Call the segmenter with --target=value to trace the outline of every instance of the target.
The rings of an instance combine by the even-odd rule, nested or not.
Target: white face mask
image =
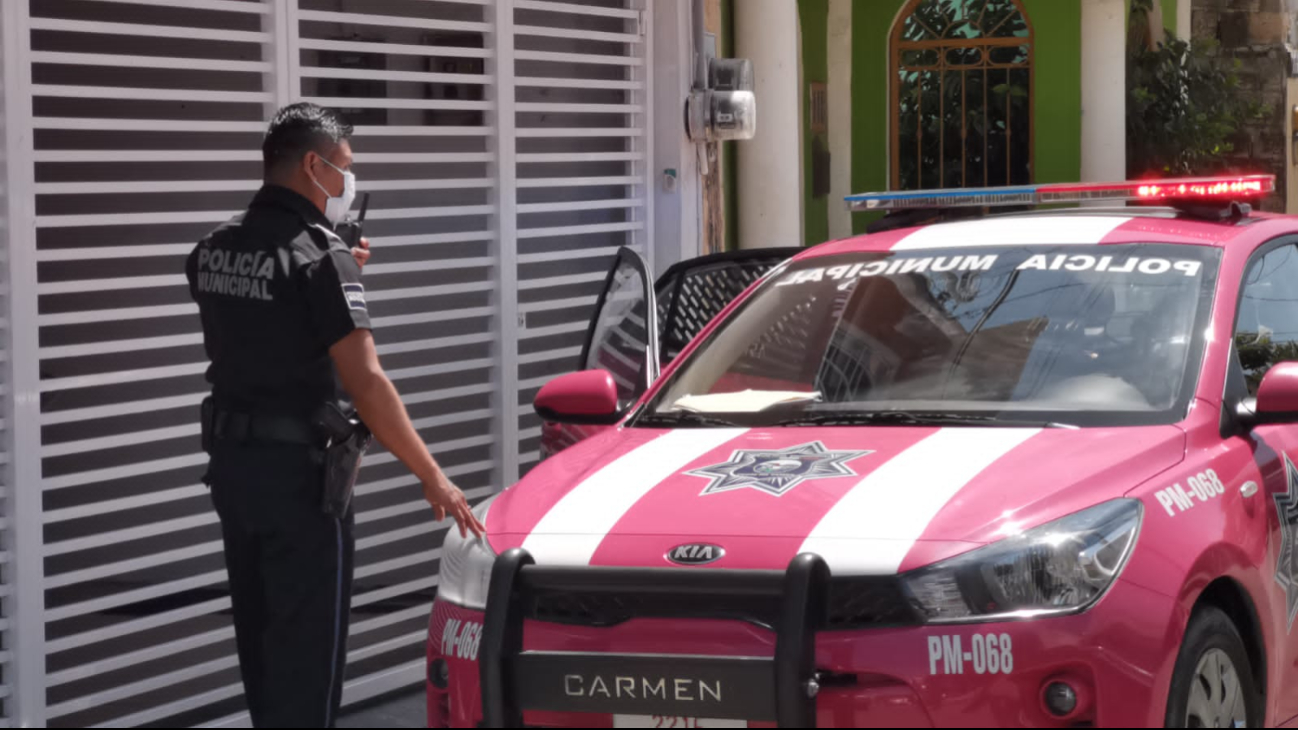
[[[344,179],[344,187],[341,195],[336,197],[329,194],[329,191],[322,186],[318,180],[312,180],[328,197],[325,213],[326,218],[333,224],[337,225],[350,209],[356,195],[356,188],[355,177],[352,172],[343,170],[334,165],[326,159],[321,157],[322,161],[342,174]]]

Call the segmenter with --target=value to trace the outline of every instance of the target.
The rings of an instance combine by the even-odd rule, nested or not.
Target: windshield
[[[800,260],[776,271],[683,363],[637,420],[646,425],[667,415],[706,426],[730,422],[748,425],[828,422],[899,413],[979,416],[984,420],[1058,421],[1071,425],[1126,425],[1175,422],[1184,417],[1196,381],[1220,253],[1215,248],[1164,244],[1099,246],[1004,246],[915,251],[866,252]]]

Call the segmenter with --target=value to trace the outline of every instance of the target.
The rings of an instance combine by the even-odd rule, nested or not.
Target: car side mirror
[[[534,400],[533,406],[536,413],[545,421],[570,424],[609,425],[617,422],[623,414],[619,404],[618,390],[611,374],[603,370],[595,369],[566,374],[550,381],[543,386]]]
[[[1259,425],[1266,424],[1281,424],[1298,423],[1298,362],[1280,362],[1268,370],[1260,383],[1254,408],[1254,422]]]

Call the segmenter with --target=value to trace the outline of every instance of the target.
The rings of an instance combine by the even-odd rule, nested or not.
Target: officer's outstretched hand
[[[371,255],[370,246],[370,241],[366,238],[361,238],[358,246],[351,249],[351,252],[359,267],[363,267],[369,259]]]
[[[344,389],[353,400],[357,411],[378,441],[382,444],[420,479],[425,497],[434,509],[440,522],[448,516],[457,521],[462,537],[471,531],[478,537],[485,535],[485,528],[472,513],[464,495],[446,476],[437,465],[422,437],[414,427],[397,390],[383,371],[379,362],[371,331],[366,326],[354,330],[330,347],[329,351]]]
[[[456,521],[462,537],[467,537],[467,533],[471,532],[478,537],[484,537],[486,530],[473,513],[462,491],[439,472],[438,477],[434,483],[425,483],[423,488],[425,497],[434,509],[438,520],[445,520],[448,515]]]

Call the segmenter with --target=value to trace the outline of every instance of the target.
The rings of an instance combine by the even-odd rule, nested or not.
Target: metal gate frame
[[[5,670],[5,684],[13,689],[13,701],[4,720],[20,727],[45,726],[45,651],[42,543],[42,491],[18,486],[41,484],[40,443],[40,388],[36,284],[34,165],[30,55],[31,37],[29,5],[25,2],[0,3],[3,56],[5,159],[4,253],[8,261],[7,272],[8,374],[5,396],[6,448],[11,458],[5,470],[6,518],[12,529],[4,531],[5,548],[13,558],[4,566],[6,595],[3,601],[5,625],[4,641],[13,661]]]

